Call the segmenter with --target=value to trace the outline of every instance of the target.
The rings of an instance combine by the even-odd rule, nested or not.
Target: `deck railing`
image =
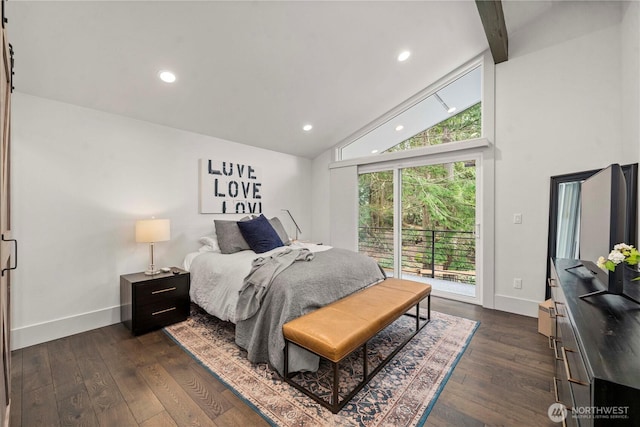
[[[475,284],[475,245],[476,239],[474,233],[469,231],[449,230],[432,230],[409,228],[403,228],[402,233],[402,272],[408,274],[414,274],[462,283]],[[393,269],[393,229],[389,227],[359,227],[359,251],[365,253],[377,260],[382,267],[388,270]]]

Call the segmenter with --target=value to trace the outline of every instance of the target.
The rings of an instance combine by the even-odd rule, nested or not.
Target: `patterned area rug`
[[[234,339],[234,325],[209,315],[196,306],[192,306],[191,316],[187,321],[164,328],[165,332],[268,421],[275,426],[422,426],[438,396],[478,326],[478,322],[432,311],[431,320],[338,414],[334,414],[286,383],[268,364],[253,364],[246,359],[246,352],[236,345]],[[393,349],[395,343],[402,340],[415,325],[415,318],[403,316],[379,334],[370,344],[369,358],[371,371]],[[329,365],[322,362],[318,372],[298,376],[295,380],[329,396],[331,378]],[[361,374],[361,352],[356,352],[352,358],[341,364],[341,378],[357,383]],[[351,388],[352,384],[341,382],[340,388]]]

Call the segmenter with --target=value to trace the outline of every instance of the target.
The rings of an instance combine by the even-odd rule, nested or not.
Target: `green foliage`
[[[449,230],[472,231],[475,223],[475,198],[476,186],[475,163],[456,162],[451,164],[443,164],[402,169],[403,226],[437,230]]]
[[[392,152],[408,150],[415,148],[471,139],[481,137],[481,103],[478,103],[465,110],[423,131],[387,150],[387,152]]]
[[[359,175],[359,224],[371,227],[393,227],[393,175],[392,171],[383,171],[379,172]]]

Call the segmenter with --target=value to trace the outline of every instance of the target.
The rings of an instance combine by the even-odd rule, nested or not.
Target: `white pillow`
[[[207,251],[220,253],[221,251],[217,241],[217,239],[215,235],[210,235],[208,236],[204,236],[199,239],[199,243],[200,243],[204,246],[199,250],[202,251]]]

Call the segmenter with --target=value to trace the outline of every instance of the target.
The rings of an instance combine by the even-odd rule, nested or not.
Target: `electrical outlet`
[[[522,289],[522,279],[520,278],[514,278],[513,281],[513,287],[516,289]]]
[[[520,213],[515,213],[513,217],[513,223],[516,224],[522,224],[522,214]]]

